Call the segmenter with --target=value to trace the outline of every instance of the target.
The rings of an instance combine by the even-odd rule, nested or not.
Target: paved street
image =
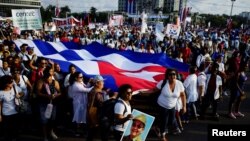
[[[168,137],[169,141],[206,141],[207,139],[207,125],[210,124],[218,124],[239,125],[246,124],[250,125],[250,100],[249,96],[250,88],[250,78],[247,82],[247,92],[248,98],[244,101],[243,102],[241,106],[242,111],[245,115],[245,117],[243,118],[238,118],[235,120],[231,119],[227,117],[227,111],[228,101],[229,97],[224,96],[223,102],[220,104],[219,109],[219,113],[221,117],[219,121],[214,121],[210,119],[204,120],[192,120],[187,124],[184,125],[184,132],[179,135],[168,135]],[[60,138],[59,137],[58,141],[83,141],[85,140],[83,136],[79,137],[74,137],[74,135],[71,130],[68,130],[62,127],[59,127],[56,131],[56,132]],[[42,141],[41,132],[39,131],[33,131],[29,132],[26,132],[22,134],[19,140],[22,141]],[[148,141],[156,141],[160,139],[156,137],[156,136],[153,130],[149,133],[147,140]],[[112,136],[111,139],[112,141]]]

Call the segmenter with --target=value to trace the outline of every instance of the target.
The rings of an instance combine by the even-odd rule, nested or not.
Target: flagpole
[[[127,9],[127,13],[129,13],[130,5],[130,1],[128,0]]]
[[[184,24],[183,25],[183,29],[185,33],[186,27],[186,18],[187,14],[186,16],[187,10],[187,1],[189,0],[186,0],[185,3],[185,11],[182,12],[186,12],[182,15],[185,16],[184,18],[185,18],[183,22]],[[185,14],[186,15],[184,15],[184,14]]]
[[[237,0],[231,0],[232,4],[231,7],[230,16],[230,20],[232,16],[232,9],[233,11],[234,2]]]
[[[134,0],[132,0],[131,3],[131,7],[130,8],[131,12],[129,12],[133,14],[133,8]]]

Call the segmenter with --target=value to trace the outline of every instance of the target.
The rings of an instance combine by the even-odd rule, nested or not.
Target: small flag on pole
[[[56,7],[55,10],[55,17],[59,17],[60,12],[60,8],[58,7]]]

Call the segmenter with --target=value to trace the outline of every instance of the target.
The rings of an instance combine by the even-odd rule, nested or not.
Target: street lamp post
[[[232,14],[232,13],[234,2],[237,0],[231,0],[232,4],[231,7],[230,18],[231,20]]]

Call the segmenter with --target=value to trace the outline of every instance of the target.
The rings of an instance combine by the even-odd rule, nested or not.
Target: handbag
[[[89,108],[89,110],[88,115],[89,113],[89,118],[90,126],[94,127],[98,126],[98,120],[97,111],[97,107],[93,107],[93,106]]]
[[[48,104],[47,105],[44,115],[45,114],[44,116],[48,119],[50,119],[52,114],[53,108],[53,106],[52,101]]]
[[[27,108],[25,108],[24,101],[23,99],[17,97],[17,93],[14,84],[13,87],[15,94],[14,102],[15,104],[15,110],[19,113],[25,113],[27,110]]]
[[[88,111],[88,117],[89,125],[92,127],[97,127],[99,122],[97,112],[97,107],[94,107],[93,105],[95,100],[96,94],[95,92],[94,95],[94,96],[91,102],[91,104]]]
[[[241,101],[246,99],[247,97],[245,93],[241,94],[240,95],[240,99]]]

